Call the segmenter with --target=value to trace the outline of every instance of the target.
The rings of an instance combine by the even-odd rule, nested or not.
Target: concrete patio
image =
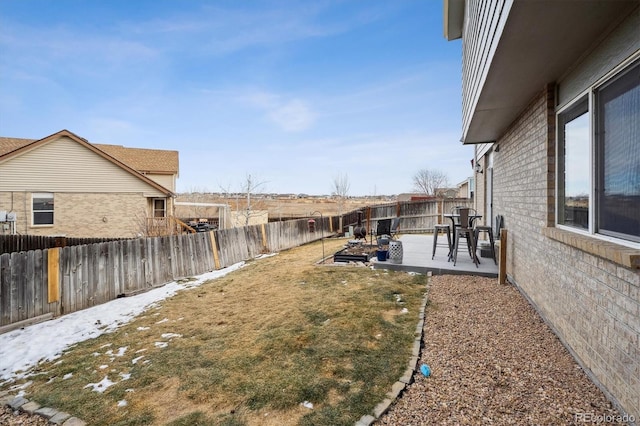
[[[480,263],[477,268],[467,251],[466,247],[460,246],[456,266],[451,262],[447,262],[448,252],[446,246],[438,245],[434,258],[432,261],[433,234],[406,234],[399,237],[403,247],[403,256],[402,263],[395,263],[388,261],[378,261],[375,257],[371,259],[371,263],[375,269],[383,269],[422,273],[431,272],[435,275],[446,274],[454,274],[475,275],[489,277],[498,277],[498,267],[491,258],[479,257]],[[446,238],[440,235],[437,243],[446,242]]]

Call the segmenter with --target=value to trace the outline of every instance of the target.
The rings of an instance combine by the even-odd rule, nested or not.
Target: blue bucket
[[[379,261],[385,261],[387,260],[388,252],[387,250],[377,250],[376,253],[378,262]]]

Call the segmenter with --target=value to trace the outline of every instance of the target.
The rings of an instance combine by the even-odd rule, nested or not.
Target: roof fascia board
[[[462,33],[464,21],[464,16],[465,0],[443,0],[443,10],[444,16],[443,23],[444,37],[449,41],[459,39],[462,37]]]

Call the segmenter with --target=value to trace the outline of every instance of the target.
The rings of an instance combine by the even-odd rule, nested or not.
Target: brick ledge
[[[624,246],[592,237],[553,227],[547,227],[542,230],[543,237],[544,236],[596,256],[603,258],[626,268],[633,269],[640,269],[640,250]]]

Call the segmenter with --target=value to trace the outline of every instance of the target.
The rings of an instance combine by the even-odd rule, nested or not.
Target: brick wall
[[[2,192],[0,196],[0,210],[12,210],[17,213],[16,229],[19,234],[40,235],[65,235],[69,237],[129,237],[136,236],[141,229],[141,219],[147,217],[148,208],[146,199],[142,194],[88,193],[54,193],[54,226],[31,227],[31,192],[22,192],[6,193]]]
[[[554,224],[555,170],[555,139],[553,89],[550,85],[535,98],[499,141],[500,151],[494,154],[494,214],[503,214],[508,231],[507,258],[507,273],[510,280],[515,283],[532,302],[582,364],[628,414],[640,417],[640,270],[615,256],[625,252],[623,248],[611,250],[598,240],[589,237],[575,238],[573,233],[549,228]]]

